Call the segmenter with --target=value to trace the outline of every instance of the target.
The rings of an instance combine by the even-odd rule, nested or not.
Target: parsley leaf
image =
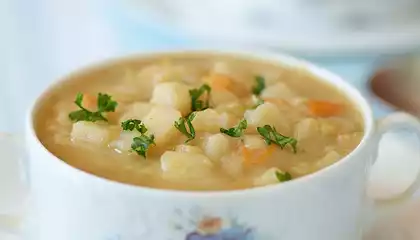
[[[156,145],[154,141],[154,135],[146,136],[148,135],[140,135],[142,136],[134,137],[131,145],[132,151],[134,151],[139,155],[144,156],[142,157],[146,158],[146,154],[148,150],[151,145]]]
[[[266,85],[265,86],[265,81],[264,77],[260,76],[256,76],[255,78],[256,84],[253,88],[252,90],[253,94],[256,94],[254,95],[259,96],[264,89],[265,89]]]
[[[114,112],[117,106],[118,105],[116,101],[113,101],[111,96],[106,94],[98,93],[97,102],[97,106],[98,112]]]
[[[263,126],[265,127],[257,127],[257,130],[260,135],[264,138],[265,142],[269,145],[273,143],[279,146],[283,149],[285,146],[289,144],[292,148],[294,153],[296,153],[297,149],[296,144],[297,146],[297,141],[295,138],[284,136],[277,132],[275,128],[268,125]]]
[[[174,122],[174,126],[183,134],[189,138],[184,142],[187,143],[195,138],[195,130],[192,124],[192,120],[194,119],[195,115],[195,113],[193,112],[186,118],[182,118],[184,117],[179,118],[179,120]],[[187,127],[188,125],[188,129],[187,131]]]
[[[117,106],[117,102],[112,100],[111,96],[110,96],[106,94],[99,93],[97,99],[97,111],[95,112],[88,110],[82,106],[83,98],[83,94],[79,92],[76,96],[75,102],[74,103],[81,109],[72,112],[68,115],[69,117],[73,122],[84,121],[96,122],[97,121],[108,121],[108,119],[103,116],[103,113],[108,112],[114,112]]]
[[[291,180],[292,178],[291,174],[288,172],[283,172],[277,171],[275,172],[276,178],[277,178],[279,182],[283,182]]]
[[[199,88],[197,89],[193,89],[189,90],[189,92],[191,99],[191,109],[193,112],[196,111],[201,111],[206,109],[209,108],[210,103],[209,105],[211,89],[210,85],[204,84]],[[201,96],[206,93],[207,92],[205,101],[201,100],[200,99]]]
[[[243,132],[247,127],[247,121],[244,119],[240,121],[238,125],[232,128],[228,129],[220,128],[220,132],[232,137],[241,137],[243,133]]]
[[[132,131],[135,129],[141,133],[143,134],[147,132],[147,128],[145,126],[142,122],[141,120],[135,119],[130,119],[121,123],[121,127],[126,131]]]

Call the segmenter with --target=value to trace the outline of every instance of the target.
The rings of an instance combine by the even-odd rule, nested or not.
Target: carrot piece
[[[97,109],[97,97],[93,95],[85,93],[83,96],[82,106],[88,110],[92,111],[96,111]]]
[[[212,88],[213,89],[218,91],[225,90],[231,85],[232,81],[228,76],[221,74],[213,74],[209,76],[209,82]]]
[[[334,116],[340,114],[343,109],[342,105],[330,102],[325,101],[313,100],[309,100],[307,103],[309,110],[313,115],[321,117],[327,117]]]
[[[251,149],[244,146],[241,149],[245,164],[249,164],[247,165],[254,164],[258,164],[266,162],[268,157],[272,154],[275,148],[275,146],[274,145],[270,145],[270,146],[264,149]]]

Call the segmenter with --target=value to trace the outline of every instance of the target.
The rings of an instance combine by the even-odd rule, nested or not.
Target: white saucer
[[[372,171],[370,189],[372,195],[382,198],[387,198],[396,194],[400,193],[408,188],[415,178],[420,168],[420,143],[413,135],[406,133],[388,133],[384,138],[380,145],[379,158],[375,167]],[[373,226],[369,231],[365,240],[413,240],[420,239],[420,228],[417,227],[420,225],[420,201],[414,201],[415,197],[405,204],[401,204],[386,208],[376,208]],[[0,232],[0,239],[5,240],[22,240],[24,238]],[[0,161],[0,171],[5,165]],[[0,199],[5,199],[7,195],[0,195]],[[0,151],[4,149],[4,145],[0,146]],[[6,169],[10,172],[17,172],[11,169]],[[0,160],[9,156],[2,156]],[[17,206],[10,206],[14,208]]]

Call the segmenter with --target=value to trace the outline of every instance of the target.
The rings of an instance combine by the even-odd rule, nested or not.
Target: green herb
[[[194,119],[195,115],[195,113],[193,112],[186,118],[181,117],[178,121],[174,122],[174,126],[183,134],[189,138],[184,142],[187,143],[195,138],[195,130],[192,124],[192,120]],[[187,131],[187,127],[188,125],[188,129]]]
[[[121,123],[121,127],[126,131],[132,131],[135,129],[141,133],[143,134],[147,132],[147,128],[145,126],[141,121],[142,120],[134,119],[130,119]]]
[[[285,146],[289,144],[292,148],[294,153],[296,153],[297,149],[296,144],[297,146],[297,141],[295,138],[284,136],[277,132],[275,128],[268,125],[263,126],[265,127],[257,127],[257,130],[260,135],[264,138],[265,142],[269,145],[273,143],[279,146],[283,149]]]
[[[291,174],[287,172],[283,172],[277,171],[275,172],[276,178],[277,178],[279,182],[285,182],[291,180],[292,178]]]
[[[140,135],[142,136],[134,137],[131,145],[132,151],[134,151],[139,155],[144,156],[142,157],[146,158],[146,154],[148,150],[151,145],[156,145],[154,141],[154,135],[147,136],[145,135]]]
[[[191,109],[193,112],[196,111],[201,111],[206,109],[209,108],[210,95],[211,91],[211,87],[208,85],[207,84],[203,84],[200,88],[196,89],[191,89],[189,92],[191,99]],[[199,98],[204,94],[206,93],[207,91],[206,100],[204,101]]]
[[[74,111],[69,114],[69,118],[74,122],[83,121],[88,121],[92,122],[101,121],[108,121],[108,119],[103,116],[103,113],[108,112],[114,112],[117,106],[117,102],[112,100],[111,96],[110,96],[106,94],[99,93],[97,99],[97,110],[98,111],[94,112],[88,110],[82,106],[83,99],[83,95],[82,93],[78,93],[75,100],[75,104],[80,108],[80,110]]]
[[[253,94],[256,94],[254,95],[259,96],[263,90],[264,90],[266,86],[265,85],[265,79],[261,76],[256,76],[255,79],[256,83],[252,90]]]
[[[232,128],[228,129],[220,128],[220,132],[232,137],[241,137],[243,133],[243,132],[247,127],[247,121],[244,119],[240,121],[238,125]]]

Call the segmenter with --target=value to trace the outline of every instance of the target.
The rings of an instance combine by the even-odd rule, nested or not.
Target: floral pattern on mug
[[[230,223],[227,225],[225,225],[223,220],[218,217],[205,217],[200,220],[198,224],[197,229],[192,232],[188,233],[185,240],[255,240],[253,229],[240,224],[234,219],[226,222]]]
[[[203,213],[200,208],[193,208],[186,215],[179,209],[174,210],[178,219],[174,225],[175,230],[182,233],[183,239],[188,240],[256,240],[256,233],[255,229],[239,222],[236,217],[222,217]]]

